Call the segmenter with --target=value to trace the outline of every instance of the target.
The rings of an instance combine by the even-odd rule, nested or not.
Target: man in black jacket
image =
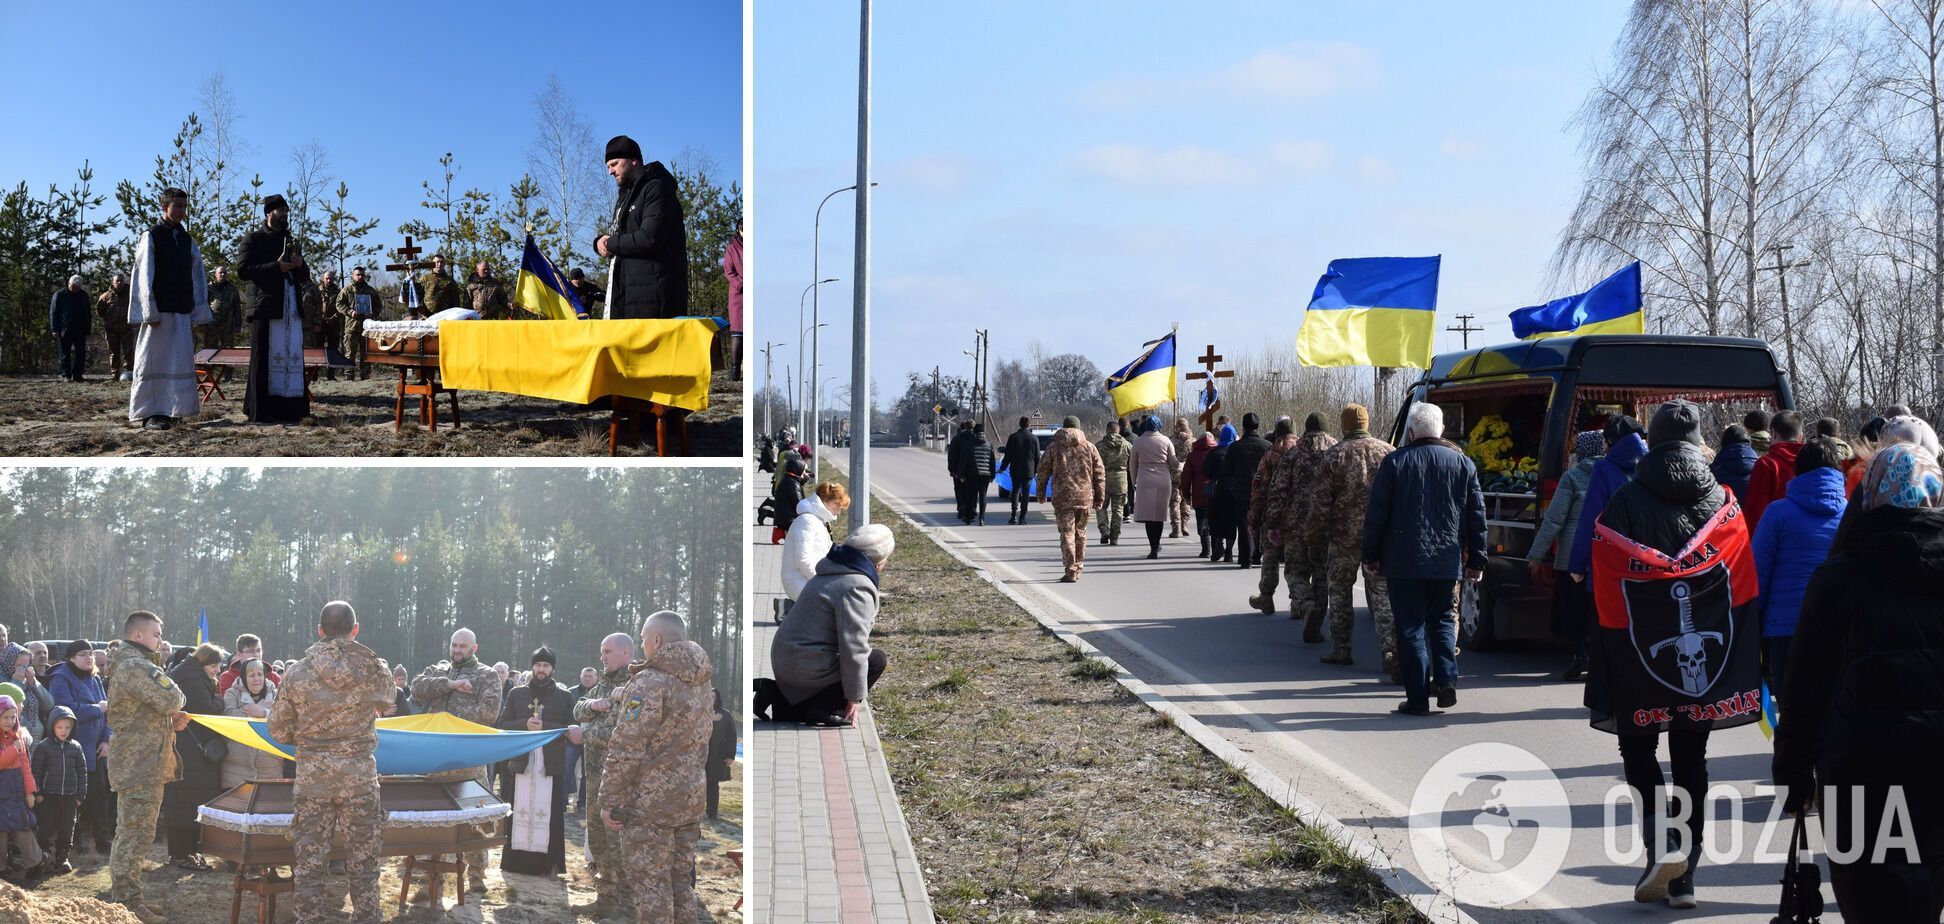
[[[1005,462],[1012,484],[1010,496],[1011,507],[1008,524],[1024,524],[1032,496],[1032,484],[1036,471],[1040,454],[1038,439],[1031,431],[1029,418],[1023,416],[1018,419],[1018,429],[1009,437],[1004,450]]]
[[[947,448],[948,474],[952,477],[957,517],[963,523],[970,524],[974,516],[970,484],[972,480],[970,453],[972,438],[972,420],[961,420],[956,433]]]
[[[289,230],[287,201],[274,193],[263,201],[266,220],[243,237],[236,260],[244,318],[250,323],[250,360],[244,412],[252,422],[294,423],[309,415],[309,399],[305,386],[302,311],[299,295],[310,280],[309,270]]]
[[[53,294],[50,304],[49,327],[58,341],[60,352],[59,372],[62,377],[73,382],[82,382],[86,362],[87,340],[91,332],[90,305],[89,296],[82,287],[82,276],[74,275],[69,278],[67,285]]]
[[[975,423],[972,428],[972,437],[967,454],[969,466],[969,481],[968,490],[971,496],[971,511],[976,525],[984,526],[988,486],[995,476],[995,458],[993,450],[985,436],[983,423]]]
[[[686,233],[677,181],[660,162],[643,163],[640,145],[623,134],[610,140],[605,155],[607,169],[619,187],[614,218],[614,234],[597,237],[594,248],[602,257],[612,258],[607,309],[598,313],[605,318],[668,319],[688,313]]]
[[[1272,444],[1259,434],[1260,420],[1256,413],[1250,412],[1243,416],[1243,435],[1229,447],[1222,469],[1223,489],[1220,502],[1227,504],[1229,521],[1234,525],[1237,539],[1236,558],[1239,568],[1252,569],[1261,567],[1258,548],[1246,525],[1254,476],[1262,458],[1272,450]]]

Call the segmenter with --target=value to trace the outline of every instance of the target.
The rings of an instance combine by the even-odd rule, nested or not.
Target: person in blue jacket
[[[1711,470],[1719,484],[1732,490],[1738,500],[1746,497],[1748,486],[1758,455],[1745,428],[1739,425],[1730,425],[1722,434],[1720,447],[1711,466]]]
[[[1647,453],[1648,447],[1643,437],[1644,429],[1637,419],[1618,414],[1607,422],[1603,430],[1607,449],[1605,457],[1595,464],[1586,492],[1568,556],[1568,571],[1575,582],[1584,583],[1591,571],[1591,544],[1594,527],[1614,492],[1631,480],[1635,466]]]
[[[1783,689],[1788,653],[1810,577],[1828,557],[1847,502],[1844,474],[1839,466],[1841,450],[1830,437],[1817,437],[1806,442],[1795,460],[1796,477],[1789,482],[1783,499],[1770,505],[1753,535],[1753,548],[1763,610],[1763,660],[1771,692]]]

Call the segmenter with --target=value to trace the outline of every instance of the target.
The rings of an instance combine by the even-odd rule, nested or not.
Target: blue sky
[[[92,0],[85,3],[8,3],[0,6],[0,99],[6,100],[6,130],[0,133],[0,181],[9,187],[23,179],[39,194],[52,182],[66,187],[84,158],[92,159],[98,189],[111,196],[116,179],[146,180],[185,116],[197,107],[200,85],[211,73],[224,72],[242,111],[239,134],[256,149],[241,160],[274,191],[290,180],[290,149],[316,139],[327,149],[334,173],[348,182],[353,213],[383,219],[375,240],[396,247],[398,223],[423,214],[421,181],[440,175],[439,156],[453,151],[461,168],[453,192],[476,186],[504,194],[524,171],[536,93],[554,73],[593,123],[597,147],[615,133],[634,136],[650,159],[668,159],[687,146],[712,156],[725,179],[742,179],[742,4],[717,0],[618,4],[502,2],[450,3],[168,3]],[[586,155],[598,165],[599,147]]]
[[[1184,349],[1213,341],[1232,356],[1271,340],[1292,351],[1301,311],[1331,257],[1443,254],[1439,328],[1469,311],[1487,328],[1471,342],[1509,339],[1508,311],[1565,293],[1547,286],[1547,261],[1577,195],[1581,160],[1569,122],[1607,58],[1625,19],[1625,3],[1376,4],[1007,2],[970,4],[877,3],[874,35],[873,370],[882,402],[899,395],[907,370],[967,372],[973,328],[990,327],[995,358],[1023,355],[1035,339],[1050,352],[1082,352],[1108,372],[1179,321]],[[820,198],[854,180],[857,20],[854,3],[762,4],[755,15],[753,257],[756,341],[784,341],[774,372],[795,359],[796,301],[811,278],[812,215]],[[825,373],[847,374],[852,220],[848,194],[824,209],[822,268],[845,282],[823,287]],[[1458,335],[1440,333],[1439,350],[1458,348]]]

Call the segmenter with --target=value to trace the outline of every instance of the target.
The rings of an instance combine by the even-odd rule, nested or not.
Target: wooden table
[[[195,358],[197,384],[202,401],[213,397],[227,399],[219,386],[226,377],[217,373],[236,367],[248,367],[251,357],[251,348],[207,348],[197,352]],[[321,348],[303,350],[305,394],[307,400],[311,397],[310,386],[320,372],[331,366],[327,351]]]

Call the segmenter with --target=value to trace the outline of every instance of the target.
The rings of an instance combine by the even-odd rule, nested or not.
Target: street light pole
[[[870,148],[871,0],[860,0],[857,158],[853,296],[852,367],[852,444],[850,458],[850,488],[853,496],[848,525],[853,534],[870,522],[869,438],[871,419],[869,371],[869,256]],[[861,430],[865,435],[861,442],[854,435]]]
[[[802,380],[805,376],[803,341],[799,339],[796,371],[799,403],[804,394],[804,384]],[[815,281],[806,287],[800,295],[798,329],[803,330],[803,314],[805,297],[822,284],[837,281],[834,277]],[[809,435],[804,425],[802,409],[800,403],[795,406],[795,415],[798,420],[798,436],[806,439]]]
[[[820,279],[820,228],[821,210],[830,199],[841,193],[854,190],[858,187],[854,184],[831,192],[824,197],[815,211],[813,222],[813,279]],[[820,338],[815,332],[820,320],[820,289],[813,289],[811,298],[812,310],[812,334],[810,371],[814,380],[820,368]],[[820,403],[820,382],[813,382],[811,393],[812,421],[808,434],[810,438],[809,445],[819,446],[815,413]],[[816,465],[814,460],[811,471],[813,479],[816,474]],[[803,323],[800,316],[799,327]],[[878,185],[872,181],[871,186]]]
[[[768,436],[774,433],[771,412],[773,404],[773,395],[771,381],[771,355],[774,347],[786,345],[782,342],[766,341],[762,351],[765,358],[765,370],[764,377],[765,385],[763,397],[764,411],[764,434]]]

